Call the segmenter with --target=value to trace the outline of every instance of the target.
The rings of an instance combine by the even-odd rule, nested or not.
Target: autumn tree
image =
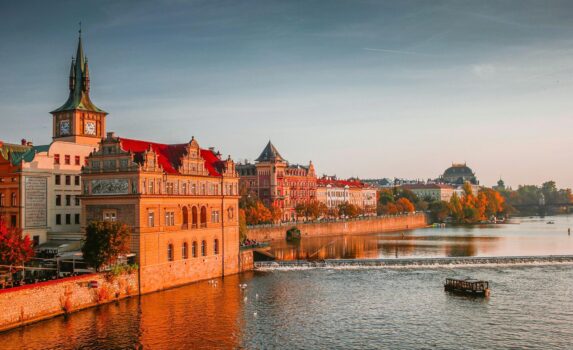
[[[246,221],[248,225],[253,225],[272,222],[272,216],[271,212],[261,201],[257,201],[254,205],[250,206],[245,209]]]
[[[395,202],[398,211],[402,213],[410,212],[414,212],[415,208],[413,204],[409,199],[405,197],[401,197]]]
[[[130,252],[130,241],[131,237],[130,230],[127,225],[117,222],[99,221],[89,223],[86,229],[86,239],[82,248],[83,257],[86,263],[98,271],[105,265],[110,265],[115,264],[120,256]]]
[[[0,264],[5,265],[13,265],[20,266],[31,259],[34,254],[32,241],[30,239],[28,235],[22,236],[22,231],[19,229],[6,227],[0,219]]]
[[[240,240],[241,242],[247,239],[247,230],[248,232],[245,210],[243,209],[239,209],[239,232]]]

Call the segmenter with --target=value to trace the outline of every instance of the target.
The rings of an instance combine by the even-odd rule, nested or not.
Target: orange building
[[[112,133],[108,133],[106,138],[102,139],[99,150],[92,153],[82,172],[83,197],[82,202],[83,224],[93,221],[103,220],[123,222],[132,228],[132,250],[140,267],[140,284],[142,293],[200,280],[239,272],[238,179],[234,163],[230,158],[224,159],[212,149],[202,149],[193,137],[188,143],[169,145],[117,137]]]
[[[290,164],[283,158],[273,144],[269,141],[265,148],[257,159],[254,164],[249,163],[236,165],[240,176],[241,187],[248,192],[253,192],[268,206],[276,206],[280,208],[282,212],[282,217],[283,221],[296,220],[296,214],[295,207],[299,204],[307,203],[316,199],[317,178],[312,161],[306,166]]]

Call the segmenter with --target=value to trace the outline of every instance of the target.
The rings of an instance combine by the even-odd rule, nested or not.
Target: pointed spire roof
[[[273,144],[272,145],[270,139],[268,143],[260,155],[256,160],[257,162],[272,161],[284,161],[284,159],[280,154]]]
[[[75,60],[72,61],[72,66],[70,69],[70,93],[68,99],[64,105],[53,111],[50,113],[63,112],[61,111],[82,110],[108,114],[107,113],[94,105],[91,101],[89,95],[89,87],[90,81],[86,58],[83,50],[81,34],[81,29],[80,32]]]

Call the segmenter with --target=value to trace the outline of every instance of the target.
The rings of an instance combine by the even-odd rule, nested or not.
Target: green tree
[[[130,239],[131,239],[130,230],[127,225],[116,222],[108,222],[99,221],[89,223],[86,229],[86,239],[82,248],[83,257],[86,263],[98,271],[105,265],[111,265],[115,263],[120,256],[129,253]]]
[[[432,218],[433,221],[438,222],[443,222],[448,217],[450,210],[450,208],[448,202],[444,201],[435,201],[429,204],[429,206],[430,214]]]

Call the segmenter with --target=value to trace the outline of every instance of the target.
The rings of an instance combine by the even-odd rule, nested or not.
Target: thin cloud
[[[375,48],[371,48],[365,47],[367,48],[363,48],[363,50],[376,52],[380,52],[396,54],[412,55],[429,57],[430,56],[436,56],[434,55],[412,51],[402,50],[387,49]]]

